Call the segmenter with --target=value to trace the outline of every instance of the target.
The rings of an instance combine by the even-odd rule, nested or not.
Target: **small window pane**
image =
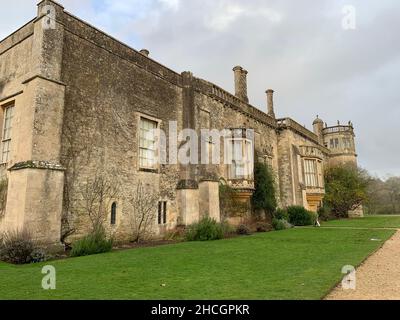
[[[116,217],[117,209],[117,205],[115,202],[112,204],[111,211],[111,225],[115,225],[116,223]]]
[[[158,224],[161,225],[162,223],[162,204],[160,201],[158,204]]]
[[[163,223],[166,224],[167,222],[167,203],[165,200],[163,203]]]

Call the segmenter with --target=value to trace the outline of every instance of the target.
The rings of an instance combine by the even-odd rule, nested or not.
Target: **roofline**
[[[25,27],[34,22],[37,18],[38,17],[34,17],[34,18],[30,20],[30,21],[26,23],[10,34],[4,38],[0,40],[0,44],[6,40],[14,35]]]

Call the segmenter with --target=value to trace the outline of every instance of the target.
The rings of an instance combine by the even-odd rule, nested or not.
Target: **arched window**
[[[111,225],[115,225],[116,223],[116,218],[117,208],[117,204],[118,203],[114,202],[111,207]]]

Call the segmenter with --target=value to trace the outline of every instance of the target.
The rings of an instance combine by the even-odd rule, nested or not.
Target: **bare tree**
[[[8,183],[8,179],[4,179],[0,181],[0,218],[3,217],[5,212],[7,200]]]
[[[109,179],[104,176],[100,174],[95,174],[94,179],[88,179],[85,187],[82,192],[82,194],[84,201],[85,214],[87,214],[89,218],[92,225],[92,229],[96,230],[103,227],[108,215],[108,209],[110,206],[112,200],[119,197],[119,192],[118,183],[113,179]]]
[[[142,182],[139,181],[138,185],[134,191],[131,199],[131,203],[133,207],[133,211],[129,212],[129,220],[131,228],[132,234],[132,240],[139,243],[139,242],[148,238],[152,235],[153,230],[153,226],[155,222],[157,204],[159,199],[159,195],[155,192],[148,186],[144,187]]]

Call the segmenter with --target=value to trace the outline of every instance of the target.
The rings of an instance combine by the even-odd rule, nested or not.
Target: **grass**
[[[324,227],[344,227],[367,228],[393,228],[400,229],[400,216],[366,216],[368,217],[350,219],[336,220],[325,222],[321,225]]]
[[[344,265],[358,266],[367,256],[379,248],[396,231],[388,230],[311,228],[309,229],[295,229],[211,242],[195,242],[151,248],[144,248],[50,262],[57,270],[57,290],[46,291],[41,288],[42,275],[40,270],[45,264],[18,266],[0,264],[0,299],[224,299],[322,299],[342,278],[341,270]],[[374,225],[387,225],[374,219]],[[374,238],[382,241],[370,241]]]

